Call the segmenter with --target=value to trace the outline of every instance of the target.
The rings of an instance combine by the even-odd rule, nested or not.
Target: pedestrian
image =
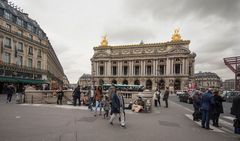
[[[202,128],[209,129],[207,130],[212,130],[209,126],[210,116],[212,107],[211,107],[214,103],[213,95],[212,94],[211,89],[207,90],[202,96],[201,105],[202,118],[202,122],[201,124]]]
[[[99,115],[101,115],[102,109],[102,103],[101,105],[103,96],[101,87],[99,86],[96,91],[94,98],[95,102],[95,112],[94,116],[98,115],[97,114],[97,109],[100,108],[100,112]]]
[[[103,102],[104,116],[104,118],[108,118],[109,116],[110,104],[109,97],[107,96],[105,96],[105,98]]]
[[[90,95],[88,103],[89,102],[88,108],[92,111],[94,109],[92,109],[94,101],[94,96],[95,90],[94,92],[94,88],[93,85],[90,91]]]
[[[235,116],[237,118],[235,119],[234,120],[234,131],[236,134],[240,134],[240,107],[239,109],[240,105],[240,95],[238,95],[234,97],[233,100],[231,110],[231,114]]]
[[[223,109],[223,107],[222,102],[224,101],[222,97],[219,95],[219,91],[218,90],[214,90],[213,92],[214,96],[213,97],[214,101],[213,108],[213,126],[218,127],[219,127],[219,120],[220,114],[224,112]]]
[[[115,118],[120,112],[120,103],[119,98],[116,93],[116,90],[115,90],[112,95],[112,98],[111,111],[112,114],[109,122],[112,126],[113,125],[113,121]]]
[[[198,91],[197,90],[193,96],[193,105],[194,109],[193,118],[194,121],[199,121],[201,118],[201,109],[200,111],[201,103],[201,93]]]
[[[165,107],[168,108],[168,104],[169,92],[169,87],[166,87],[166,89],[163,97],[163,101],[165,101]]]
[[[126,116],[125,113],[125,105],[124,98],[122,93],[118,93],[118,96],[120,104],[120,115],[119,119],[121,127],[126,127],[125,120],[126,119],[125,116]]]
[[[157,107],[158,99],[157,100],[157,95],[156,94],[157,90],[156,90],[153,95],[153,98],[155,107]]]
[[[14,88],[13,84],[9,84],[11,85],[8,85],[6,90],[7,98],[7,103],[10,103],[12,98],[12,96],[15,92],[15,86]]]
[[[63,105],[62,104],[62,98],[64,97],[64,93],[61,86],[60,86],[56,93],[57,93],[57,104]]]
[[[73,105],[76,106],[78,100],[78,103],[79,101],[78,105],[81,106],[81,95],[80,86],[79,85],[74,89],[73,94]]]
[[[161,93],[160,89],[157,89],[156,92],[157,102],[159,106],[160,108],[161,106],[160,100],[161,96],[160,98]]]

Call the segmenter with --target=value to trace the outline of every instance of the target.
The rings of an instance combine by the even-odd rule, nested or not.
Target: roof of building
[[[194,74],[195,78],[201,78],[199,77],[204,78],[202,77],[211,78],[216,78],[220,79],[220,78],[216,73],[210,72],[198,72],[200,73],[196,73]]]
[[[88,79],[92,77],[91,74],[85,74],[85,73],[79,78],[82,79]]]
[[[29,17],[27,13],[25,13],[18,7],[14,5],[13,4],[13,3],[7,1],[9,0],[0,0],[0,8],[4,9],[8,12],[22,20],[30,24],[35,27],[40,31],[43,33],[43,37],[41,38],[47,38],[46,33],[42,30],[37,22]]]

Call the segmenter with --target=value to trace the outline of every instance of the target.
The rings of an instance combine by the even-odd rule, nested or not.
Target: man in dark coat
[[[211,129],[209,126],[210,114],[210,109],[212,108],[211,105],[214,104],[213,97],[211,90],[208,90],[207,92],[202,95],[201,107],[202,115],[202,128]]]
[[[236,96],[233,98],[233,100],[231,110],[231,114],[236,116],[237,119],[240,119],[240,107],[239,109],[240,105],[240,95]]]
[[[73,104],[75,107],[78,99],[79,105],[80,107],[81,105],[81,95],[80,86],[78,85],[73,92]]]
[[[113,121],[117,115],[118,114],[120,113],[120,102],[119,98],[116,93],[116,91],[112,94],[112,98],[111,111],[112,114],[109,122],[111,123],[109,124],[113,124]]]
[[[12,98],[12,95],[15,93],[15,89],[13,85],[11,84],[12,85],[8,85],[6,90],[7,98],[7,103],[10,103]]]
[[[163,99],[165,102],[166,106],[164,107],[168,108],[168,103],[169,91],[169,87],[166,87],[166,90],[164,94]]]
[[[194,109],[193,118],[194,121],[199,121],[201,114],[200,108],[201,106],[201,93],[198,91],[197,90],[193,96],[193,105]]]
[[[212,116],[213,120],[213,126],[218,127],[219,127],[219,121],[218,123],[221,112],[222,114],[223,112],[223,104],[222,106],[223,98],[218,94],[220,93],[216,90],[212,93],[214,94],[213,99],[214,99],[213,110],[213,118]]]

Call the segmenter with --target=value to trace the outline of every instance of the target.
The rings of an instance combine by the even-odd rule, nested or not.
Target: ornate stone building
[[[172,37],[172,40],[167,42],[161,43],[150,43],[146,44],[142,42],[140,44],[130,45],[125,45],[113,46],[109,45],[105,35],[102,41],[100,46],[94,47],[94,54],[91,59],[92,67],[93,82],[95,82],[97,86],[106,83],[131,84],[139,85],[143,85],[149,89],[154,89],[157,87],[164,90],[166,86],[170,86],[170,90],[178,90],[182,89],[186,86],[188,86],[188,83],[192,81],[194,73],[195,60],[196,54],[191,52],[189,49],[190,40],[182,40],[178,30],[176,29]]]
[[[195,76],[195,82],[198,88],[202,88],[206,89],[211,87],[212,88],[220,88],[222,86],[221,79],[216,73],[208,72],[198,72],[200,73],[196,73]]]
[[[92,78],[91,74],[86,74],[84,73],[79,79],[77,83],[79,85],[82,87],[84,87],[91,86],[92,82]]]
[[[4,83],[14,83],[19,85],[30,84],[55,83],[53,84],[62,83],[65,78],[66,79],[63,69],[46,34],[40,27],[36,21],[32,19],[25,13],[19,8],[8,2],[8,0],[0,0],[0,85],[0,89]]]

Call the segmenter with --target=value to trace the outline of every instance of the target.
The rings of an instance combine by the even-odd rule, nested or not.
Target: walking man
[[[214,101],[213,96],[211,91],[210,88],[207,92],[202,95],[201,107],[202,115],[202,128],[209,129],[207,130],[212,130],[209,126],[210,116],[211,112],[210,114],[210,109],[213,107],[211,107],[214,102],[213,99]]]
[[[116,90],[115,90],[112,95],[112,98],[111,111],[112,114],[109,122],[110,122],[111,125],[113,125],[113,121],[115,118],[120,112],[120,102],[119,98],[116,93]]]
[[[81,95],[80,86],[78,85],[73,92],[73,105],[76,106],[78,100],[79,103],[79,106],[81,106]]]
[[[168,108],[168,104],[169,90],[169,86],[168,88],[167,86],[164,94],[163,99],[164,100],[166,105],[164,106],[167,108]]]

